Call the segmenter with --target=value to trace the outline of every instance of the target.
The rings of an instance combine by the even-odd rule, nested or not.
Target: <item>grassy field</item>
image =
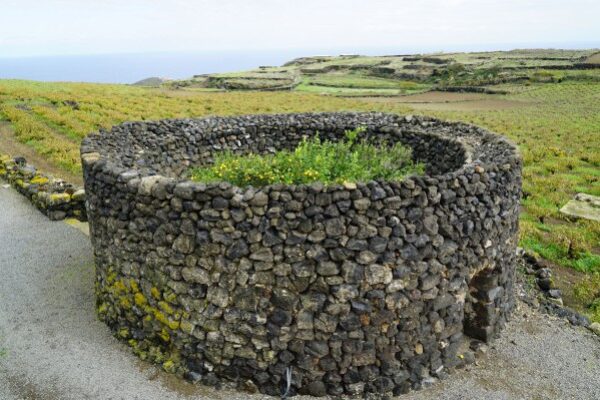
[[[165,118],[256,113],[350,110],[422,114],[473,123],[507,136],[519,145],[524,161],[524,194],[521,222],[521,245],[559,266],[570,268],[587,274],[600,273],[600,223],[583,220],[569,220],[558,210],[578,192],[600,195],[600,69],[564,70],[539,68],[513,72],[527,74],[527,79],[496,81],[504,72],[497,70],[489,77],[479,69],[441,74],[458,85],[488,79],[487,84],[478,88],[493,89],[507,94],[457,95],[453,93],[431,92],[412,103],[411,97],[398,95],[424,91],[439,86],[439,82],[376,77],[357,74],[356,70],[303,76],[297,91],[269,92],[254,91],[210,92],[199,89],[173,89],[173,85],[157,88],[111,85],[35,82],[0,80],[0,117],[10,122],[13,134],[9,139],[25,146],[60,169],[75,175],[80,174],[79,142],[86,134],[128,120],[151,120]],[[554,60],[540,60],[540,53],[505,53],[475,53],[479,56],[455,54],[446,56],[464,63],[478,62],[490,65],[504,58],[511,69],[514,63],[528,67],[543,63],[578,62],[595,57],[592,52],[548,53]],[[382,63],[381,57],[329,59],[317,65],[298,61],[290,67],[278,67],[285,74],[291,68],[320,68],[342,62],[356,66]],[[589,297],[600,297],[600,280],[587,279],[587,286],[577,289]],[[245,79],[243,73],[231,74],[236,79]],[[599,286],[595,294],[588,293],[593,285]],[[600,319],[600,307],[596,318]]]
[[[0,115],[10,121],[14,127],[15,139],[30,146],[45,158],[71,173],[80,173],[79,142],[86,134],[129,120],[150,120],[196,116],[286,112],[331,111],[338,110],[369,110],[371,105],[341,98],[331,98],[310,94],[301,94],[285,92],[259,92],[219,93],[143,88],[119,85],[52,83],[0,80]]]

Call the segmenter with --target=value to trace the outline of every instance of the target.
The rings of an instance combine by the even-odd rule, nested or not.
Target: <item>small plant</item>
[[[359,128],[345,133],[346,140],[338,142],[321,140],[318,136],[310,139],[304,138],[294,151],[285,150],[269,155],[252,154],[240,156],[225,152],[217,156],[213,165],[193,170],[191,174],[193,180],[205,182],[226,181],[241,186],[261,186],[274,183],[301,184],[314,182],[335,183],[366,181],[377,179],[400,180],[408,174],[423,173],[423,165],[413,163],[410,149],[400,144],[389,145],[383,141],[379,147],[369,143],[364,139],[358,141],[358,137],[365,129]]]

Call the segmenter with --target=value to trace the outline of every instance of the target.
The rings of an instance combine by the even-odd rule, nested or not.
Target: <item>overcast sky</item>
[[[126,52],[179,51],[314,49],[334,49],[347,52],[372,48],[407,50],[437,50],[472,49],[518,46],[561,46],[565,47],[600,46],[600,0],[322,0],[0,0],[0,57],[11,57],[46,55],[121,53]]]

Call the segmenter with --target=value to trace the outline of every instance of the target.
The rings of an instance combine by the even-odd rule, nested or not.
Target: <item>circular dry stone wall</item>
[[[521,161],[515,146],[503,138],[473,126],[430,119],[378,113],[333,113],[317,114],[259,115],[127,123],[85,138],[81,148],[89,222],[96,263],[96,291],[99,316],[144,359],[160,363],[164,369],[212,386],[232,381],[247,390],[275,395],[312,394],[402,393],[442,377],[473,357],[463,345],[476,339],[487,342],[503,327],[514,303],[513,287],[521,184]],[[187,180],[190,167],[210,164],[214,154],[227,149],[236,153],[265,153],[294,148],[304,136],[318,135],[333,140],[343,139],[345,130],[366,126],[363,136],[372,141],[402,142],[412,148],[414,158],[426,164],[426,175],[409,177],[400,182],[375,181],[330,185],[276,185],[240,188],[225,182],[206,184]]]

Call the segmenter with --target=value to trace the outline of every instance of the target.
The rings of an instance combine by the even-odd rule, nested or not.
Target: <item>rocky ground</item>
[[[62,222],[50,222],[17,193],[0,185],[0,378],[0,399],[13,400],[128,399],[259,399],[268,397],[192,386],[160,371],[134,357],[127,348],[111,336],[108,328],[96,319],[94,309],[93,286],[94,280],[92,255],[88,238],[78,230]],[[566,318],[539,312],[531,291],[520,284],[520,301],[511,321],[500,338],[488,348],[483,347],[476,363],[451,375],[444,381],[430,383],[430,387],[398,398],[401,399],[599,399],[600,393],[600,338],[584,327],[572,325]]]

